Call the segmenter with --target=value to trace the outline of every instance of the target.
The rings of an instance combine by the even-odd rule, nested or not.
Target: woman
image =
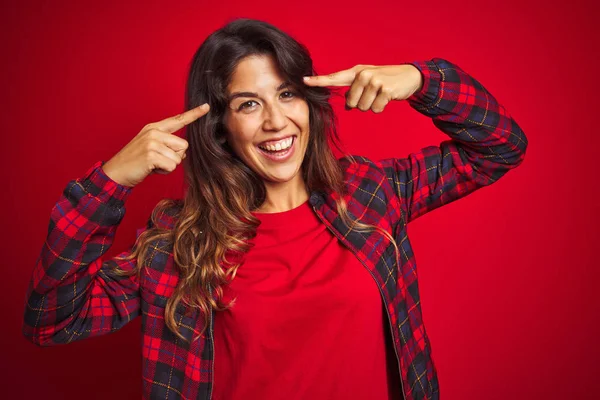
[[[524,133],[494,97],[477,81],[456,65],[441,58],[389,66],[360,65],[326,76],[316,76],[308,51],[290,36],[262,21],[238,19],[211,34],[194,55],[187,86],[186,112],[145,126],[140,133],[108,162],[98,161],[83,176],[70,182],[51,213],[49,234],[32,276],[24,318],[24,335],[40,346],[54,345],[114,332],[139,315],[143,316],[143,398],[227,399],[240,398],[370,398],[439,399],[438,380],[422,318],[415,261],[406,230],[409,221],[494,182],[522,162],[528,144]],[[339,147],[328,86],[348,87],[346,107],[381,112],[388,102],[406,100],[417,111],[429,117],[450,139],[402,157],[374,161],[362,156],[335,158],[329,143]],[[183,161],[188,186],[183,200],[161,200],[131,249],[112,259],[103,258],[123,217],[128,196],[150,173],[170,173]],[[185,141],[172,133],[186,126]]]

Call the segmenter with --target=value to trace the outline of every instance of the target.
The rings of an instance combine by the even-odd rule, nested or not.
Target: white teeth
[[[289,137],[289,138],[281,140],[274,145],[263,145],[259,146],[260,148],[272,151],[278,151],[287,149],[291,146],[293,141],[293,137]]]

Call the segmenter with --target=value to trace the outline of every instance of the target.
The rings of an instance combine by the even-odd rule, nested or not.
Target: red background
[[[187,69],[192,55],[207,35],[234,17],[258,18],[275,24],[309,46],[318,72],[332,72],[360,64],[382,65],[438,57],[452,61],[479,80],[503,104],[527,134],[530,144],[523,164],[493,185],[417,219],[409,228],[420,274],[424,318],[431,341],[443,399],[592,399],[598,383],[600,348],[597,254],[599,211],[597,169],[599,141],[591,118],[598,109],[598,42],[594,37],[594,2],[478,1],[255,2],[230,0],[217,2],[95,2],[3,2],[0,9],[3,153],[1,171],[5,194],[2,198],[2,305],[5,313],[2,332],[2,398],[111,399],[140,398],[141,390],[140,318],[115,334],[52,348],[37,348],[21,335],[25,289],[45,238],[50,210],[68,181],[81,175],[95,160],[110,158],[147,123],[181,112]],[[382,114],[345,111],[341,99],[336,100],[340,134],[349,152],[375,158],[402,156],[448,138],[403,101],[390,104]],[[109,257],[128,246],[158,200],[182,192],[182,168],[167,176],[153,175],[135,189]]]

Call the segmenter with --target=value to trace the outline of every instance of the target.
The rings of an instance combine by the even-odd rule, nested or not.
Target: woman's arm
[[[135,259],[129,262],[101,258],[111,246],[118,226],[125,214],[125,202],[131,192],[131,187],[121,185],[110,179],[103,171],[100,160],[92,166],[83,177],[69,182],[62,195],[52,210],[47,236],[35,266],[27,292],[23,329],[23,335],[36,344],[44,346],[69,343],[73,341],[116,331],[141,313],[138,276],[123,277],[115,275],[111,270],[116,264],[126,271],[135,268]],[[118,255],[126,256],[129,250]]]
[[[383,169],[396,192],[407,217],[407,223],[426,213],[467,195],[481,187],[492,184],[502,177],[505,173],[521,164],[525,155],[528,141],[523,131],[501,104],[476,80],[455,64],[440,58],[410,63],[421,71],[423,80],[421,88],[407,99],[408,103],[419,112],[431,118],[434,125],[449,136],[450,140],[443,141],[439,146],[428,146],[403,158],[391,158],[380,160],[376,163]]]

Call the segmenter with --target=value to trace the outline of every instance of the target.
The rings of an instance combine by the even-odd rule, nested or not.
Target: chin
[[[260,174],[263,180],[266,181],[273,183],[283,183],[288,182],[294,179],[296,176],[298,172],[296,171],[292,173],[286,173],[278,174],[274,175]]]

